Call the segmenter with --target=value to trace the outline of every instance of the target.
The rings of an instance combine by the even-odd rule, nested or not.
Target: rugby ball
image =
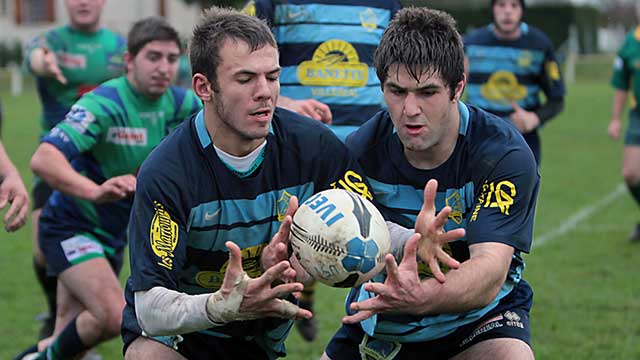
[[[330,286],[345,288],[357,286],[370,279],[381,271],[384,266],[384,257],[390,250],[390,235],[384,219],[373,203],[353,192],[340,189],[332,189],[317,193],[300,205],[293,217],[290,239],[292,251],[304,269],[315,279]]]

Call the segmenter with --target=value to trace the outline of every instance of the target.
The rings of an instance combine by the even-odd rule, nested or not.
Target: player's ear
[[[133,71],[133,61],[135,56],[134,56],[128,51],[127,50],[124,54],[124,58],[123,56],[125,67],[126,73],[129,73]]]
[[[462,95],[466,82],[466,75],[463,74],[463,79],[456,84],[454,94],[452,101],[457,103],[460,99]]]
[[[196,95],[204,102],[211,101],[213,97],[212,85],[205,75],[200,73],[195,73],[192,78],[192,88]]]

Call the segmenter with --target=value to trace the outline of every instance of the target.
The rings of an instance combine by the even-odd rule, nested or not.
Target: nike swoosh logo
[[[205,212],[204,216],[205,220],[205,221],[209,221],[214,219],[220,213],[221,209],[220,207],[219,209],[212,213]]]
[[[304,12],[302,11],[300,11],[295,13],[291,12],[287,12],[287,16],[289,19],[293,19],[300,16],[304,14]]]

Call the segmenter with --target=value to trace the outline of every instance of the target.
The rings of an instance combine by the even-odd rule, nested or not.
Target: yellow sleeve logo
[[[351,170],[349,170],[345,173],[343,178],[331,184],[331,188],[335,189],[340,188],[351,191],[360,195],[369,200],[373,200],[373,197],[367,185],[363,181],[362,176]]]
[[[178,225],[171,217],[169,213],[165,210],[163,205],[154,201],[155,213],[151,223],[150,232],[150,240],[152,251],[161,259],[157,264],[170,270],[173,270],[173,263],[174,251],[178,242]]]
[[[546,72],[548,76],[551,80],[556,81],[560,80],[560,74],[558,64],[554,61],[547,61],[545,65]]]
[[[471,221],[477,221],[478,213],[482,207],[487,208],[493,208],[498,207],[503,214],[510,215],[509,212],[510,206],[513,205],[517,190],[515,186],[512,182],[504,180],[499,182],[496,184],[493,182],[489,183],[485,182],[483,188],[471,217]]]

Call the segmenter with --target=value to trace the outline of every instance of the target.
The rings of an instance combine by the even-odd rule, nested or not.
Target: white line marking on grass
[[[611,203],[626,192],[626,187],[624,183],[621,183],[611,192],[597,202],[582,208],[564,221],[563,221],[561,225],[550,232],[541,236],[537,237],[533,240],[532,248],[535,248],[555,239],[573,230],[583,221],[595,212],[600,210],[604,207]]]

